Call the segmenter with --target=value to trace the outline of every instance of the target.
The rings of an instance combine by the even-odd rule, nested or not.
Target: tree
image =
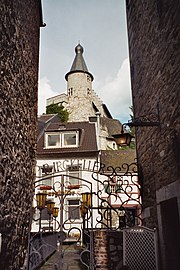
[[[64,107],[62,104],[57,104],[57,103],[55,104],[51,104],[46,107],[46,114],[58,114],[59,117],[62,122],[67,122],[69,117],[69,112]]]

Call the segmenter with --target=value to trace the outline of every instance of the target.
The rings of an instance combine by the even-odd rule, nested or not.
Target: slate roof
[[[83,54],[84,49],[83,48],[79,43],[75,48],[76,55],[71,68],[69,72],[65,75],[65,79],[68,80],[68,78],[69,74],[77,72],[84,72],[88,74],[91,78],[93,81],[93,75],[90,73],[89,72],[84,59],[82,54]]]
[[[38,139],[39,137],[43,131],[45,127],[48,123],[49,122],[55,122],[59,121],[59,119],[58,114],[44,114],[38,117]]]
[[[113,135],[122,133],[121,132],[121,129],[122,125],[119,120],[115,119],[108,118],[104,117],[102,117],[101,116],[100,121],[102,127],[105,126],[107,128],[109,136],[108,138],[111,139],[109,138],[115,139],[111,136]]]
[[[113,118],[110,112],[105,104],[102,104],[103,108],[106,113],[107,117],[112,119]]]
[[[54,122],[48,122],[41,133],[38,137],[37,148],[37,158],[62,157],[95,157],[99,154],[98,153],[96,138],[96,134],[95,125],[94,123],[84,122],[73,122],[63,123],[59,122],[52,123]],[[78,130],[79,132],[79,136],[80,140],[79,147],[57,148],[50,148],[46,149],[44,148],[45,144],[44,140],[45,136],[44,137],[45,132],[60,131],[60,130],[67,131]]]
[[[129,165],[136,162],[136,153],[135,149],[130,149],[126,150],[102,150],[101,153],[100,157],[101,163],[105,164],[105,168],[109,167],[107,166],[112,166],[113,168],[120,167],[121,167],[122,171],[124,171],[128,168],[126,166],[122,167],[122,164],[127,164]],[[130,172],[132,170],[133,166],[129,168]]]
[[[44,114],[38,117],[38,121],[40,121],[46,123],[49,121],[55,121],[52,119],[56,119],[57,122],[58,120],[57,116],[59,116],[57,114]]]

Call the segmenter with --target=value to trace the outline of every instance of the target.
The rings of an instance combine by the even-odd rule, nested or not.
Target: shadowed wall
[[[27,246],[31,208],[33,195],[33,186],[36,144],[36,128],[37,106],[38,69],[39,53],[39,29],[41,21],[41,5],[40,1],[32,0],[0,0],[0,31],[1,35],[0,48],[0,125],[0,232],[2,235],[2,247],[0,255],[0,268],[4,270],[16,269],[19,270],[23,264]]]
[[[180,262],[178,253],[179,247],[179,240],[180,192],[180,97],[179,85],[180,85],[179,69],[180,56],[179,52],[180,44],[179,18],[180,8],[180,2],[177,0],[153,0],[149,1],[137,0],[126,0],[130,59],[134,116],[138,118],[144,115],[148,116],[153,121],[152,114],[159,114],[160,127],[140,127],[136,128],[136,137],[138,161],[141,168],[142,188],[142,197],[144,209],[143,219],[145,225],[151,228],[158,227],[162,268],[160,269],[176,269]]]

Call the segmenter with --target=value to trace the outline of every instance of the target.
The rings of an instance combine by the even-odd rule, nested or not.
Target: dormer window
[[[77,134],[76,132],[72,132],[70,133],[66,133],[62,134],[62,143],[63,147],[77,146]]]
[[[47,134],[47,146],[50,147],[60,147],[60,136],[57,134]]]
[[[49,132],[45,134],[45,147],[48,148],[59,148],[74,147],[78,147],[79,137],[79,132],[77,131],[67,131],[65,132]]]

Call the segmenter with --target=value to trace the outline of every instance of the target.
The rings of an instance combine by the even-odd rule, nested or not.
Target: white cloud
[[[131,118],[130,117],[130,112],[129,108],[132,104],[131,92],[130,71],[129,59],[127,57],[123,62],[115,78],[106,78],[104,82],[97,82],[96,85],[97,85],[99,89],[98,94],[103,101],[107,106],[112,114],[114,118],[118,118],[122,121],[126,121]]]
[[[46,109],[46,99],[57,95],[60,94],[52,90],[50,83],[50,82],[47,77],[44,77],[40,79],[39,83],[38,100],[38,115],[40,115],[44,113],[45,113]]]

